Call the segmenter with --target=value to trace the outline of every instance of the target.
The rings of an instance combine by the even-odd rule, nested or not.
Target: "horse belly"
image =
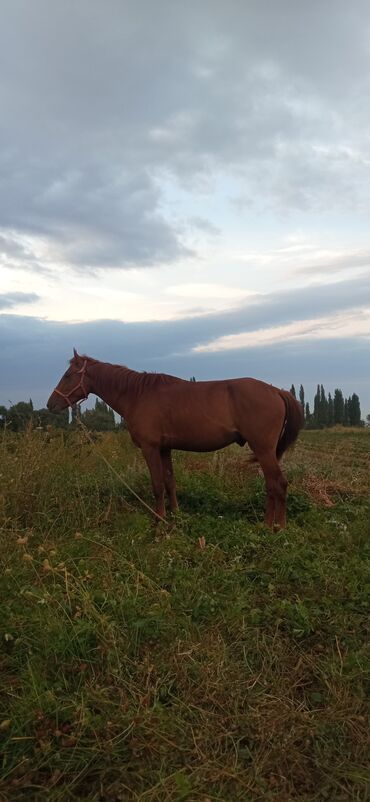
[[[168,436],[169,446],[171,448],[187,451],[215,451],[240,440],[240,434],[237,430],[228,403],[228,398],[224,393],[216,398],[209,396],[201,399],[201,403],[196,397],[186,404],[182,403],[180,398],[177,407],[174,402],[166,415],[162,417],[162,426]]]
[[[171,440],[171,448],[186,451],[204,452],[213,451],[223,448],[235,442],[239,442],[238,433],[234,432],[223,433],[217,437],[200,433],[191,433],[188,438],[183,438],[174,436]]]

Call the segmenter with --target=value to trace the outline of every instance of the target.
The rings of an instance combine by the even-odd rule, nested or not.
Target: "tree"
[[[190,377],[190,382],[196,382],[195,376],[191,376],[193,377]]]
[[[329,391],[328,398],[328,405],[327,409],[328,413],[327,418],[327,424],[329,427],[333,425],[334,421],[334,404],[333,399],[330,392]]]
[[[305,407],[305,395],[303,386],[301,383],[299,391],[299,400],[304,410]]]
[[[89,430],[100,431],[113,431],[116,427],[115,419],[113,410],[107,406],[106,402],[96,399],[95,408],[91,410],[87,410],[82,414],[81,419],[85,425]]]
[[[311,420],[311,415],[310,411],[309,402],[306,402],[305,407],[305,418],[306,424],[309,424]]]
[[[81,412],[79,404],[73,404],[71,408],[71,423],[72,427],[77,425],[77,420],[81,418]]]
[[[49,426],[52,426],[59,429],[63,428],[64,429],[68,428],[69,422],[69,408],[67,408],[58,414],[51,413],[48,409],[42,408],[34,411],[33,417],[33,421],[36,426],[45,429]]]
[[[350,426],[361,426],[361,415],[360,402],[359,398],[357,394],[353,393],[351,397],[348,400],[348,421]]]
[[[328,403],[323,385],[321,383],[320,390],[319,413],[319,424],[324,427],[328,425]]]
[[[11,430],[16,432],[24,430],[33,418],[33,406],[31,398],[28,403],[23,401],[11,406],[7,413],[7,422]]]
[[[349,416],[348,403],[348,399],[345,399],[344,402],[343,422],[344,427],[349,425]]]
[[[296,398],[296,392],[294,384],[293,383],[290,389],[291,394]]]
[[[0,430],[5,429],[7,418],[7,412],[8,412],[5,406],[0,405]]]
[[[333,407],[334,421],[333,419],[334,424],[343,424],[344,418],[344,400],[342,390],[336,388],[334,392]]]
[[[314,399],[314,400],[313,423],[317,426],[319,426],[320,420],[320,402],[321,396],[320,389],[320,385],[317,385],[317,390]]]

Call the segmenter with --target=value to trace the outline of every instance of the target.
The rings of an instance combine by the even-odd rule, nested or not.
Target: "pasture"
[[[249,464],[246,451],[236,446],[214,454],[173,453],[181,512],[174,522],[156,529],[147,513],[100,460],[82,432],[54,433],[50,442],[38,431],[0,435],[0,641],[0,800],[16,802],[181,802],[337,802],[370,800],[369,744],[370,430],[302,431],[296,448],[283,459],[289,484],[287,529],[274,535],[263,526],[264,486],[257,467]],[[148,470],[125,432],[98,436],[96,445],[139,495],[152,504]]]

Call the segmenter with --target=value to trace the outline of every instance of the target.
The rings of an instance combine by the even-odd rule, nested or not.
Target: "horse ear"
[[[73,354],[75,359],[77,359],[79,355],[78,354],[75,348],[73,348]]]

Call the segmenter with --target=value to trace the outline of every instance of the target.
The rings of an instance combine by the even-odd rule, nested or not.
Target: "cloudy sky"
[[[0,68],[0,404],[32,397],[36,405],[43,406],[75,346],[95,358],[199,379],[249,375],[283,386],[303,383],[310,397],[317,382],[360,394],[363,414],[370,412],[370,7],[367,0],[301,0],[187,0],[64,0],[62,4],[39,0],[3,0],[1,7]]]

